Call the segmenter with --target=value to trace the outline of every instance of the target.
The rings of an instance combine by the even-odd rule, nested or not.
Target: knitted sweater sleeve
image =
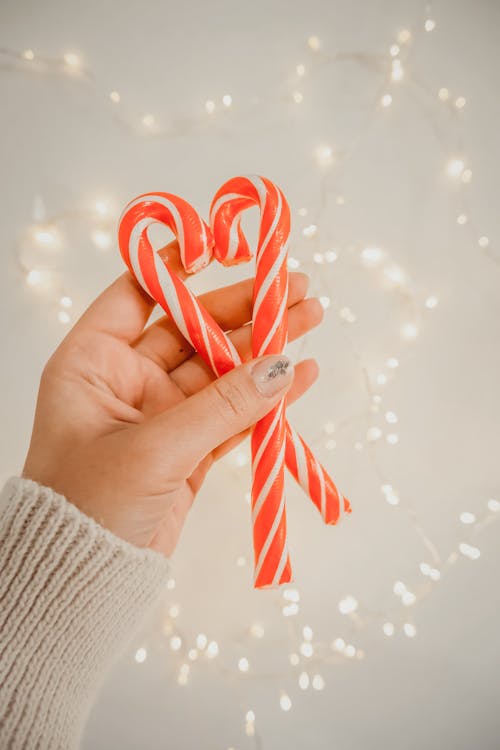
[[[0,747],[12,750],[29,749],[72,750],[78,746],[86,717],[101,678],[112,660],[122,649],[148,610],[158,598],[168,576],[169,562],[157,552],[137,548],[118,538],[81,512],[61,495],[28,479],[12,477],[0,493]]]

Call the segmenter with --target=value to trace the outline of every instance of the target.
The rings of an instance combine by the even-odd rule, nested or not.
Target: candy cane
[[[127,205],[120,220],[119,235],[120,250],[129,269],[143,287],[163,308],[202,357],[218,376],[241,363],[240,357],[229,339],[210,315],[198,302],[196,298],[153,249],[148,237],[148,227],[157,222],[169,227],[178,239],[183,266],[188,270],[198,270],[210,261],[212,246],[210,231],[189,204],[176,196],[165,193],[144,194]],[[285,421],[286,439],[285,462],[296,479],[312,498],[326,523],[334,525],[345,512],[350,512],[350,504],[337,490],[329,477],[300,436]],[[290,580],[291,572],[288,558],[280,558],[282,570],[278,580],[275,574],[270,584]],[[251,257],[236,219],[232,225],[239,234],[240,259]],[[277,529],[277,539],[285,537],[282,523]],[[282,430],[283,416],[279,413],[277,429]],[[255,582],[256,588],[267,584],[261,578]],[[280,508],[284,501],[280,496]]]
[[[211,206],[210,220],[215,242],[214,255],[222,264],[229,265],[246,261],[253,257],[241,227],[241,213],[252,206],[258,206],[260,210],[260,226],[256,257],[256,271],[254,289],[252,345],[254,357],[281,352],[287,341],[287,250],[290,228],[290,211],[284,195],[273,183],[260,176],[232,178],[217,191]],[[284,459],[293,476],[312,499],[327,524],[336,524],[344,512],[350,512],[349,502],[340,494],[329,476],[303,440],[285,420],[283,402],[256,424],[252,432],[253,479],[252,490],[252,507],[254,528],[255,586],[273,585],[289,581],[291,574],[285,542],[286,520],[281,472],[276,463],[283,460],[279,448],[283,443],[283,422],[286,430],[286,448]]]

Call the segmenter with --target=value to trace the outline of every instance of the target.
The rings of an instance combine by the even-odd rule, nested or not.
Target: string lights
[[[412,613],[417,605],[432,593],[459,560],[475,562],[482,555],[476,540],[482,529],[500,516],[500,501],[489,497],[481,513],[464,509],[459,516],[462,534],[455,549],[443,557],[419,520],[416,511],[392,483],[377,458],[382,443],[388,451],[399,443],[399,416],[390,406],[382,407],[384,387],[396,376],[406,353],[389,352],[383,368],[376,370],[366,364],[352,343],[351,348],[362,373],[367,405],[362,415],[366,428],[354,445],[354,451],[368,450],[379,481],[381,501],[406,513],[425,551],[425,559],[415,561],[415,576],[411,584],[398,580],[388,584],[394,602],[388,611],[373,611],[348,592],[338,602],[339,631],[346,620],[354,625],[360,639],[364,628],[375,627],[383,638],[392,639],[400,635],[410,640],[418,636]],[[255,671],[249,653],[266,635],[263,625],[255,621],[248,629],[244,652],[228,667],[224,645],[200,631],[192,641],[181,631],[182,614],[178,603],[169,601],[161,629],[174,659],[179,688],[188,685],[195,669],[210,668],[231,679],[271,677],[277,684],[277,706],[284,713],[292,712],[294,704],[286,689],[292,683],[302,691],[323,691],[328,685],[322,671],[331,665],[364,660],[366,650],[336,634],[329,643],[316,639],[311,624],[300,625],[300,591],[295,587],[287,587],[271,593],[278,615],[287,621],[288,670],[270,675]],[[116,216],[109,202],[99,197],[93,205],[47,217],[39,198],[34,209],[34,224],[24,230],[15,247],[15,259],[27,287],[43,294],[59,323],[66,326],[72,322],[73,299],[51,264],[44,264],[45,255],[57,252],[64,244],[67,225],[84,227],[97,252],[107,252],[113,244]],[[419,29],[402,29],[384,54],[340,53],[330,56],[318,36],[310,35],[306,41],[307,60],[297,62],[287,100],[301,107],[307,96],[307,85],[318,67],[352,61],[370,65],[377,77],[377,92],[372,117],[385,117],[397,97],[401,86],[413,86],[414,80],[407,52]],[[124,110],[125,92],[104,90],[80,55],[70,50],[56,58],[44,56],[31,48],[19,51],[0,47],[0,55],[7,70],[26,70],[37,75],[53,73],[72,77],[76,85],[88,85],[102,104],[109,107],[118,126],[126,128],[140,138],[173,138],[180,134],[176,129],[165,128],[152,112],[145,113],[136,121]],[[314,210],[302,206],[297,213],[304,224],[288,265],[291,270],[304,269],[323,278],[339,256],[338,249],[330,247],[322,231],[332,193],[337,206],[344,206],[346,198],[334,189],[328,179],[330,166],[347,163],[353,153],[338,151],[327,143],[319,144],[312,155],[318,172],[321,200]],[[402,347],[415,344],[421,332],[424,318],[440,305],[437,294],[420,295],[403,268],[393,260],[388,249],[373,245],[349,248],[361,270],[371,275],[372,282],[403,300],[408,315],[401,319],[399,329]],[[209,98],[200,103],[200,111],[183,119],[182,136],[201,128],[241,106],[229,91],[219,99]],[[444,156],[442,170],[452,186],[464,188],[472,182],[472,170],[463,152]],[[462,191],[455,223],[477,234],[474,244],[485,257],[498,264],[488,236],[478,231]],[[441,86],[437,91],[424,88],[431,106],[444,107],[456,119],[467,105],[466,97]],[[346,304],[337,309],[330,294],[321,294],[320,301],[325,310],[331,308],[346,332],[359,321],[357,314]],[[337,425],[328,420],[316,442],[334,451],[347,423]],[[243,730],[259,749],[263,747],[254,710],[249,706],[242,709]],[[139,646],[132,657],[139,666],[149,657],[146,646]],[[249,462],[245,452],[238,452],[231,458],[237,471]],[[432,34],[438,25],[435,19],[427,16],[423,23],[424,34]],[[235,566],[243,568],[248,564],[245,555],[237,556]],[[167,582],[168,598],[176,588],[174,577]]]

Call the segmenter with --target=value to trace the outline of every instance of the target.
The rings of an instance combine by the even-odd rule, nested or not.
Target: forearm
[[[29,480],[13,478],[5,486],[0,497],[0,745],[6,748],[36,748],[65,749],[77,747],[92,698],[106,669],[122,648],[149,608],[158,598],[168,573],[169,562],[157,553],[135,547],[119,539],[82,513],[62,496]]]

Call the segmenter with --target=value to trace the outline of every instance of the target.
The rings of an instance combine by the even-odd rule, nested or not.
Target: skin
[[[32,436],[22,475],[54,489],[115,534],[137,546],[152,548],[169,557],[174,551],[187,515],[211,465],[244,438],[250,426],[270,410],[285,393],[288,404],[302,396],[317,378],[318,370],[315,360],[304,360],[295,366],[293,381],[274,397],[265,399],[256,388],[247,363],[218,380],[166,316],[147,326],[154,303],[127,271],[108,287],[87,309],[46,364],[41,379]],[[252,278],[202,295],[200,301],[231,338],[244,362],[251,359]],[[299,338],[321,322],[323,311],[317,298],[307,298],[308,276],[291,272],[289,284],[289,341]],[[180,264],[177,243],[173,242],[159,253],[181,277],[186,276]]]

